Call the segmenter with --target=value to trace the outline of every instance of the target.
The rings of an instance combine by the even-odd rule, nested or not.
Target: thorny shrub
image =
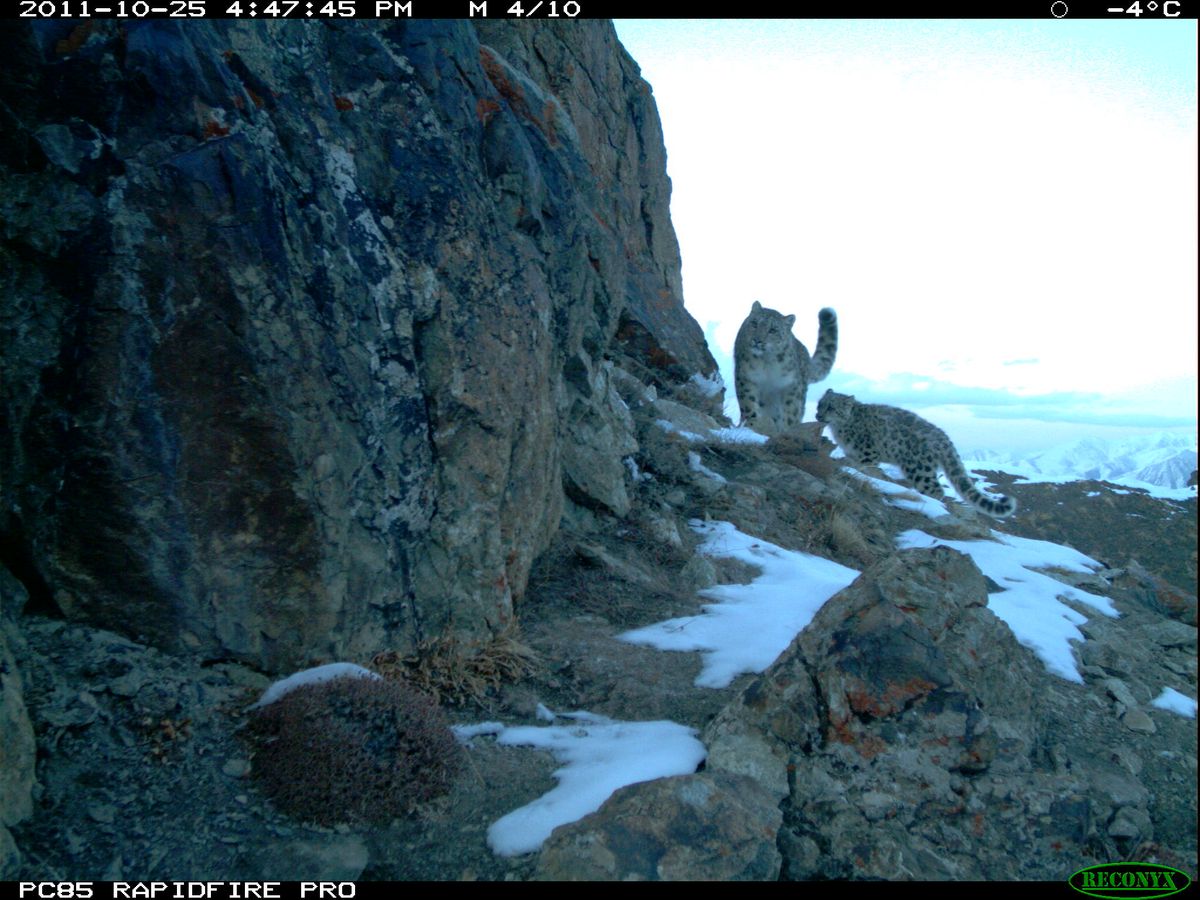
[[[340,822],[387,822],[448,791],[462,763],[463,753],[440,710],[426,696],[407,685],[388,680],[345,677],[300,687],[252,713],[248,732],[256,747],[252,770],[261,787],[280,809],[302,820],[328,825]]]

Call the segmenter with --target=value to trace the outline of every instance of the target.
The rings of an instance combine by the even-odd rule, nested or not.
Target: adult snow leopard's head
[[[793,314],[785,316],[777,311],[762,306],[760,302],[754,301],[751,312],[742,325],[742,329],[750,340],[750,346],[755,355],[767,355],[774,351],[790,350],[793,341],[792,328],[797,317]]]

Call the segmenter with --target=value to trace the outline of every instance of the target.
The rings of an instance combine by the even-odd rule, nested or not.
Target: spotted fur
[[[803,422],[808,386],[825,378],[829,373],[836,357],[838,338],[837,316],[832,308],[823,308],[819,314],[819,333],[815,351],[811,358],[805,346],[791,332],[796,317],[765,308],[756,301],[750,314],[739,328],[734,347],[734,378],[743,425],[765,434],[776,434],[791,430]]]
[[[962,498],[989,515],[1001,518],[1010,515],[1016,510],[1016,502],[1012,497],[987,495],[975,485],[948,436],[939,428],[908,410],[886,405],[860,403],[854,397],[829,390],[818,401],[816,419],[830,427],[836,440],[851,461],[864,466],[884,462],[897,464],[917,491],[940,500],[945,496],[938,479],[938,469],[943,471]]]

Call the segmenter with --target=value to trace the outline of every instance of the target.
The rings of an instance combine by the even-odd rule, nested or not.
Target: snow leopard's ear
[[[762,308],[761,303],[757,300],[753,302],[752,309],[752,313],[756,313],[761,312]]]
[[[784,317],[784,321],[787,327],[790,328],[793,326],[796,320],[796,316],[793,314]]]

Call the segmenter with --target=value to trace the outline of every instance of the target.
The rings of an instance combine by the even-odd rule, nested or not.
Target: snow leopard
[[[734,347],[734,378],[741,415],[741,424],[768,435],[786,432],[801,424],[804,415],[808,385],[822,380],[829,374],[836,356],[838,341],[837,315],[831,307],[819,311],[819,332],[815,351],[811,358],[805,346],[793,336],[791,331],[796,315],[784,315],[755,301],[751,312],[739,328]]]
[[[855,464],[866,465],[884,462],[897,464],[919,492],[936,499],[945,497],[938,479],[938,469],[943,470],[961,497],[985,513],[995,517],[1007,517],[1016,510],[1016,502],[1012,497],[988,495],[975,485],[948,436],[939,428],[908,410],[887,405],[860,403],[852,396],[828,390],[817,403],[816,420],[828,426],[849,460]]]

